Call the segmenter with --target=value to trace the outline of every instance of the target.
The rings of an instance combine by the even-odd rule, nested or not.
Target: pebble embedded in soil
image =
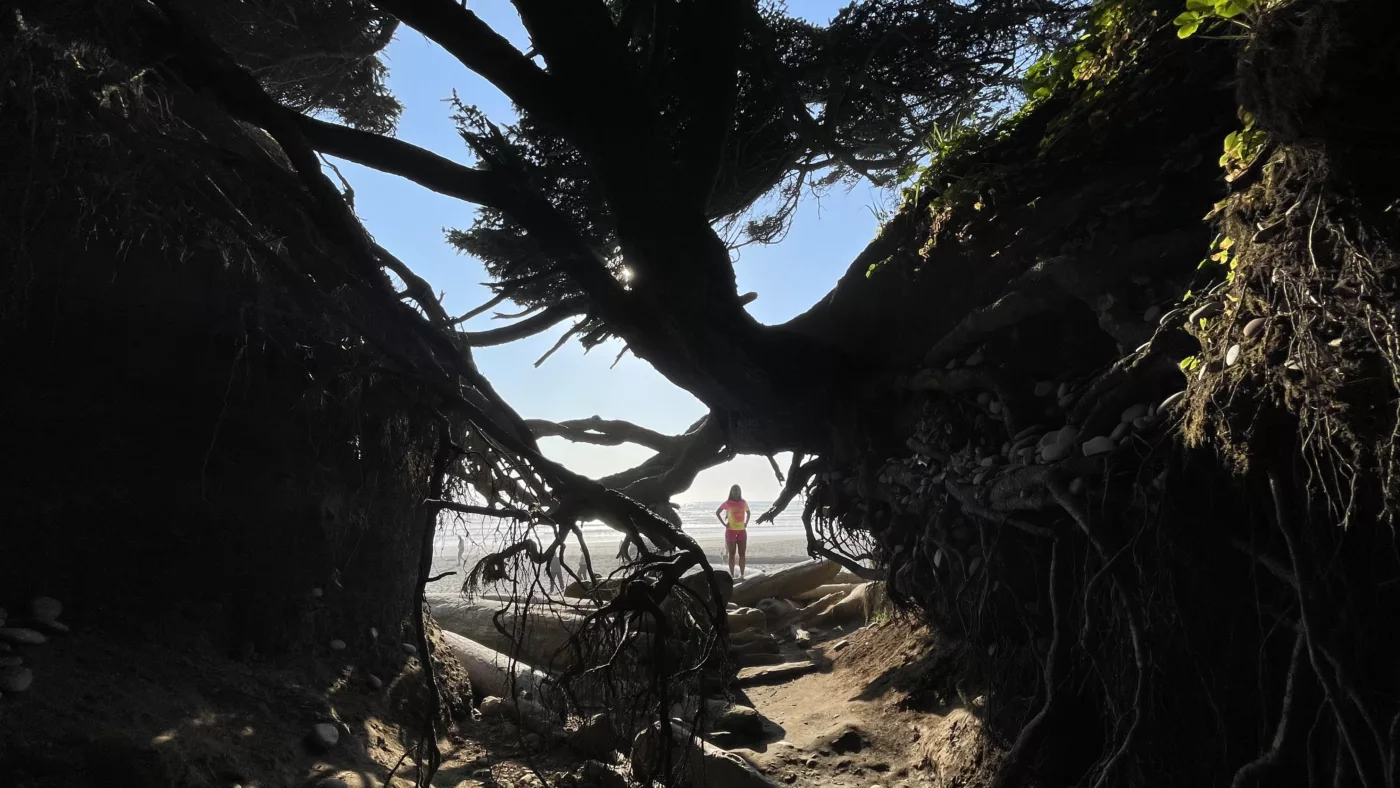
[[[10,655],[8,656],[0,656],[0,668],[18,667],[22,664],[23,658],[17,655]]]
[[[1150,417],[1142,417],[1141,418],[1135,419],[1132,426],[1136,430],[1140,431],[1149,427],[1151,423]]]
[[[965,362],[966,366],[973,367],[980,365],[982,362],[984,357],[981,351],[977,351],[967,358]]]
[[[479,709],[484,716],[490,716],[500,711],[503,702],[500,697],[490,696],[483,699],[479,705]]]
[[[950,359],[945,366],[945,369],[949,370],[953,370],[957,367],[958,363],[956,359]]]
[[[1078,494],[1082,492],[1086,485],[1086,480],[1082,477],[1077,477],[1071,481],[1068,488],[1070,493],[1074,494]]]
[[[16,645],[42,645],[48,640],[42,633],[31,629],[14,627],[0,629],[0,640]]]
[[[1251,338],[1260,333],[1266,325],[1268,319],[1261,317],[1250,320],[1244,327],[1242,333],[1245,338]]]
[[[326,749],[334,748],[338,743],[340,735],[339,729],[333,724],[329,723],[319,723],[313,726],[310,735],[310,739],[314,745]]]
[[[329,648],[334,651],[343,651],[348,647],[344,640],[334,639],[329,642]]]
[[[1002,403],[994,399],[988,406],[990,413],[997,415],[1001,413],[1003,408]]]
[[[33,618],[39,621],[46,622],[54,621],[61,615],[63,608],[62,604],[56,599],[50,597],[40,596],[30,601],[30,613]]]
[[[1223,308],[1221,304],[1214,301],[1203,305],[1192,311],[1188,317],[1190,323],[1195,324],[1198,320],[1210,318],[1220,313]]]
[[[1073,446],[1072,442],[1065,442],[1063,443],[1056,443],[1045,448],[1042,454],[1044,461],[1051,462],[1062,459],[1068,455]]]
[[[410,655],[417,655],[417,648],[415,645],[408,643],[402,643],[401,647],[404,653]]]
[[[1227,367],[1232,366],[1238,362],[1241,352],[1241,346],[1238,344],[1233,344],[1227,350],[1225,358],[1225,363]]]
[[[324,595],[323,589],[318,587],[311,590],[311,596],[314,598],[320,598]]]
[[[539,734],[531,733],[525,736],[523,741],[527,748],[533,750],[538,750],[543,744],[543,739]]]
[[[373,688],[377,690],[383,688],[383,681],[377,676],[372,674],[367,677],[368,684]]]
[[[1114,446],[1114,442],[1112,438],[1108,436],[1097,436],[1090,439],[1083,444],[1082,449],[1084,456],[1093,456],[1111,451]]]
[[[985,406],[992,401],[992,394],[988,391],[983,391],[978,394],[976,401],[980,405]]]
[[[373,627],[369,627],[369,633],[372,639],[377,639],[379,634],[377,628]]]
[[[1072,392],[1063,396],[1059,397],[1056,404],[1061,410],[1066,410],[1074,404],[1076,397]]]
[[[329,777],[322,780],[317,784],[317,788],[349,788],[349,785],[342,779],[334,777]]]
[[[1131,424],[1121,422],[1113,428],[1109,436],[1115,442],[1123,438],[1131,428]]]
[[[1147,308],[1143,314],[1143,322],[1151,322],[1157,319],[1161,314],[1161,307],[1157,305],[1152,305]]]
[[[1158,407],[1159,412],[1164,411],[1177,403],[1184,398],[1185,391],[1181,391],[1166,397]]]
[[[1051,381],[1040,381],[1035,384],[1033,391],[1034,396],[1039,397],[1045,397],[1050,395],[1055,389],[1055,384]]]
[[[31,685],[33,681],[33,671],[29,668],[18,666],[0,668],[0,691],[18,693],[26,691]]]
[[[1120,421],[1124,423],[1131,423],[1136,419],[1147,415],[1149,408],[1148,403],[1138,403],[1127,408],[1123,411],[1120,417]]]

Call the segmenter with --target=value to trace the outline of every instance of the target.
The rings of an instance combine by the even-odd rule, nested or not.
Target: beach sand
[[[808,560],[805,537],[795,535],[789,530],[766,534],[760,525],[749,530],[746,568],[750,574],[755,571],[772,572],[781,568]],[[456,575],[446,577],[429,585],[429,592],[444,594],[459,592],[465,575],[478,560],[486,554],[485,550],[468,547],[459,566],[455,546],[449,551],[440,551],[434,556],[433,575],[456,570]],[[605,534],[605,539],[596,534],[589,534],[589,548],[595,573],[605,577],[621,567],[616,555],[622,535]],[[717,526],[711,529],[686,529],[704,550],[712,566],[718,569],[727,569],[723,529]],[[582,576],[580,568],[581,558],[576,544],[571,544],[564,554],[570,568]]]

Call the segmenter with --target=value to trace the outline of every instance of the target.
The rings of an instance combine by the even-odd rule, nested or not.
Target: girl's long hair
[[[735,501],[742,500],[742,493],[739,485],[736,484],[731,487],[728,500]]]

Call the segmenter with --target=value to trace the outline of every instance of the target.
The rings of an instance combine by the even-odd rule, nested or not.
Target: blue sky
[[[505,399],[524,417],[560,420],[592,416],[625,419],[668,434],[681,431],[705,413],[702,403],[629,354],[609,370],[622,345],[614,340],[585,355],[577,342],[568,343],[537,369],[532,365],[568,327],[562,323],[557,330],[507,345],[476,350],[477,364]],[[800,313],[825,294],[877,231],[873,209],[885,196],[863,184],[848,192],[836,191],[818,201],[809,199],[800,207],[791,233],[781,245],[743,248],[735,267],[740,292],[756,291],[760,296],[748,309],[762,323],[778,323]],[[354,189],[356,211],[378,241],[443,293],[448,313],[462,314],[491,298],[482,264],[452,249],[443,238],[446,230],[470,225],[475,207],[437,194],[402,179],[345,162],[335,162]],[[405,106],[397,137],[463,163],[471,161],[449,118],[451,109],[444,101],[456,90],[466,104],[475,104],[500,124],[510,122],[515,115],[506,97],[414,30],[403,28],[387,51],[391,89]],[[723,499],[730,484],[740,483],[750,500],[770,500],[780,489],[764,457],[742,457],[703,473],[678,502]],[[550,438],[540,443],[546,454],[578,472],[597,477],[643,462],[650,453],[636,446],[595,447]],[[519,47],[527,48],[527,38],[508,0],[473,1],[472,10]],[[790,0],[789,13],[826,23],[849,0]],[[467,324],[471,331],[504,325],[487,314]]]

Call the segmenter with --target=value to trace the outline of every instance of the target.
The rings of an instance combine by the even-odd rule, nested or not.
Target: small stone
[[[1158,412],[1164,411],[1180,402],[1184,397],[1186,391],[1181,391],[1166,397],[1158,407]]]
[[[1074,393],[1070,393],[1058,398],[1056,405],[1062,410],[1068,410],[1073,405],[1077,398]]]
[[[796,773],[788,772],[783,775],[783,781],[790,784],[796,782],[797,778]]]
[[[981,460],[980,463],[981,467],[989,468],[996,464],[997,457],[989,455]]]
[[[965,362],[966,366],[973,367],[980,365],[984,359],[983,353],[981,351],[977,351],[967,358]]]
[[[959,362],[955,359],[950,359],[945,366],[945,370],[952,370],[956,368]]]
[[[1052,381],[1040,381],[1035,384],[1033,391],[1034,396],[1039,397],[1044,397],[1048,396],[1054,391],[1055,385]]]
[[[1083,444],[1082,450],[1085,457],[1106,453],[1112,450],[1114,446],[1114,440],[1107,436],[1097,436],[1090,439]]]
[[[348,647],[344,640],[334,639],[329,642],[329,648],[334,651],[343,651]]]
[[[1058,385],[1056,392],[1056,397],[1063,397],[1069,393],[1070,389],[1070,385],[1069,381],[1063,381]]]
[[[988,656],[995,656],[998,649],[998,645],[994,643],[989,646],[987,650]]]
[[[402,650],[405,654],[412,655],[417,655],[417,648],[415,645],[408,643],[402,643],[401,646]]]
[[[1128,432],[1132,428],[1130,423],[1120,423],[1114,427],[1109,436],[1115,442],[1122,439]]]
[[[807,759],[805,763],[806,767],[810,769],[817,769],[820,765],[819,759],[812,757]]]
[[[1109,293],[1104,293],[1099,296],[1096,302],[1097,311],[1101,312],[1105,312],[1111,309],[1115,303],[1115,299],[1113,295]]]
[[[0,668],[4,668],[17,667],[21,665],[23,661],[22,657],[18,655],[8,655],[6,656],[0,656]]]
[[[24,628],[12,627],[0,629],[0,641],[16,645],[42,645],[48,640],[43,634],[35,630]]]
[[[376,675],[371,674],[366,678],[369,685],[376,690],[382,689],[383,685],[383,681]]]
[[[369,627],[369,633],[372,639],[377,640],[379,633],[376,627]]]
[[[312,744],[323,749],[329,749],[334,747],[338,744],[340,733],[336,725],[329,723],[318,723],[312,727],[309,737]]]
[[[1238,361],[1241,353],[1241,346],[1238,344],[1232,344],[1227,350],[1225,357],[1225,363],[1227,367],[1235,365]]]
[[[1151,424],[1151,419],[1145,417],[1135,419],[1132,425],[1135,430],[1141,431],[1147,429]]]
[[[32,617],[39,621],[46,622],[55,620],[62,614],[63,606],[59,601],[50,597],[39,596],[30,601],[30,612]]]
[[[994,415],[999,415],[1002,411],[1003,407],[1001,401],[993,400],[988,407],[989,411]]]
[[[337,777],[329,777],[323,779],[317,784],[319,788],[350,788],[347,782]]]
[[[1145,310],[1142,318],[1144,322],[1151,322],[1155,320],[1160,316],[1162,311],[1160,306],[1156,305],[1152,305]]]
[[[1080,494],[1085,489],[1086,483],[1085,479],[1082,477],[1077,477],[1071,481],[1068,488],[1070,493],[1075,494]]]
[[[1060,430],[1055,430],[1046,433],[1040,437],[1037,443],[1037,449],[1043,449],[1059,442]]]
[[[1244,327],[1242,333],[1245,338],[1252,338],[1261,332],[1265,327],[1267,323],[1267,318],[1260,317],[1249,321]]]
[[[33,673],[31,669],[19,666],[0,668],[0,691],[18,693],[26,691],[33,682]]]
[[[1044,460],[1048,462],[1053,462],[1065,458],[1069,453],[1073,446],[1073,442],[1065,442],[1054,444],[1045,448],[1042,454]]]
[[[1131,423],[1136,419],[1147,415],[1149,408],[1148,403],[1139,403],[1125,409],[1121,414],[1120,421],[1124,423]]]
[[[1198,320],[1205,319],[1218,315],[1223,309],[1222,305],[1218,302],[1214,301],[1203,305],[1192,311],[1188,317],[1188,321],[1192,324],[1196,324]]]
[[[992,401],[992,393],[984,390],[978,394],[976,401],[978,405],[985,406]]]
[[[503,701],[500,697],[490,696],[483,699],[479,704],[479,708],[483,716],[492,716],[498,713],[502,710]]]
[[[990,469],[983,469],[974,475],[972,482],[975,485],[981,484],[983,481],[990,473]]]
[[[539,734],[531,733],[525,736],[523,741],[526,747],[531,750],[537,750],[542,747],[544,740]]]
[[[483,769],[478,769],[473,772],[473,778],[480,782],[485,782],[490,783],[493,779],[493,775],[490,768],[481,768]]]
[[[841,640],[833,644],[831,648],[832,652],[837,652],[845,648],[850,644],[845,640]]]
[[[311,596],[314,598],[321,598],[324,593],[322,588],[317,587],[311,590]]]

